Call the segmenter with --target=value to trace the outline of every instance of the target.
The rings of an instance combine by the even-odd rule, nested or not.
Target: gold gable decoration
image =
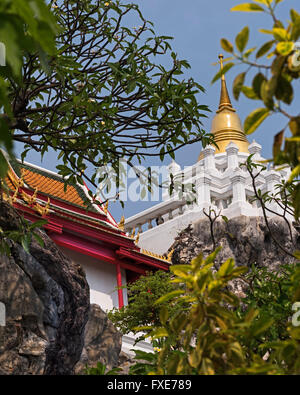
[[[135,244],[138,244],[140,236],[140,232],[138,232],[138,233],[135,240]]]
[[[118,225],[120,230],[123,231],[124,231],[125,225],[125,219],[124,214],[121,218],[121,219]]]
[[[4,193],[3,197],[5,201],[12,205],[18,200],[18,196],[30,207],[40,214],[41,216],[45,216],[49,213],[50,205],[50,198],[48,197],[47,203],[43,206],[36,202],[37,198],[38,189],[36,187],[32,196],[19,189],[24,186],[24,182],[23,175],[19,178],[17,178],[10,168],[8,172],[8,176],[15,188],[15,190],[12,196],[8,193]]]
[[[135,237],[135,229],[134,227],[130,236],[132,239]]]
[[[103,207],[104,211],[104,212],[107,216],[108,210],[109,200],[107,200],[107,202],[105,204],[104,209]]]
[[[169,254],[167,258],[166,256],[154,253],[145,249],[142,249],[141,251],[144,255],[148,255],[148,256],[162,260],[166,262],[171,263],[171,259],[169,259]]]

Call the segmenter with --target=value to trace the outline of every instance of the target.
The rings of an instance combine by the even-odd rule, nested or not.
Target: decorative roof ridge
[[[50,175],[55,176],[58,178],[62,181],[64,181],[64,177],[61,175],[55,172],[39,166],[35,164],[29,163],[31,162],[23,161],[22,163],[22,160],[18,158],[16,158],[16,161],[21,165],[19,166],[24,166],[24,165],[35,169],[45,173],[52,174]],[[69,177],[65,177],[66,179]]]
[[[100,231],[100,230],[118,237],[125,239],[129,241],[132,241],[132,239],[128,236],[127,235],[120,232],[112,232],[113,229],[115,231],[119,229],[111,227],[110,228],[107,226],[108,229],[106,230],[102,228],[99,228],[94,225],[81,221],[78,219],[71,219],[72,222],[76,222],[78,223],[97,230]],[[70,217],[66,217],[63,213],[58,213],[56,212],[57,217],[68,218],[70,219]],[[103,225],[109,225],[109,223],[105,222],[103,222]],[[138,250],[134,250],[132,251],[139,252]]]
[[[91,198],[88,193],[89,190],[85,183],[82,185],[77,182],[76,181],[76,185],[71,185],[74,187],[80,188],[84,195],[91,205],[94,210],[101,214],[106,216],[111,223],[112,221],[111,225],[116,228],[118,228],[118,224],[110,213],[109,211],[105,212],[105,211],[102,207],[97,204],[94,204]],[[58,178],[58,181],[64,182],[64,179],[67,179],[67,177],[64,178],[64,177],[57,173],[39,166],[25,161],[22,162],[19,158],[17,160],[21,167],[22,165],[24,168],[24,165],[28,167],[36,170],[42,172],[40,173],[45,173]],[[75,203],[68,202],[68,203],[77,207],[81,207]],[[54,197],[62,201],[64,201],[65,200],[58,197]]]
[[[47,178],[63,183],[67,178],[53,171],[47,169],[35,164],[16,158],[12,159],[8,158],[9,168],[11,172],[11,176],[10,178],[12,183],[16,188],[16,185],[22,177],[21,170],[22,168],[30,172],[35,173]],[[69,186],[75,188],[78,196],[87,207],[88,212],[92,212],[95,214],[99,214],[107,218],[107,222],[103,219],[95,219],[100,223],[104,224],[110,228],[118,231],[123,232],[116,221],[108,210],[106,203],[105,207],[99,198],[100,204],[94,204],[88,192],[89,190],[86,184],[82,185],[77,182]],[[84,209],[84,207],[76,203],[44,191],[38,189],[38,193],[46,197],[49,196],[61,202],[77,208]],[[34,188],[23,180],[24,186],[30,190],[34,191]],[[93,218],[93,217],[80,213],[75,213],[77,217],[80,216],[87,218]],[[63,208],[58,205],[51,202],[51,206],[64,210]],[[65,212],[72,212],[71,207],[70,210],[65,208]],[[19,172],[15,171],[18,166]]]
[[[173,255],[173,250],[169,253],[167,257],[163,255],[154,253],[143,248],[140,248],[142,249],[138,252],[141,254],[155,258],[168,263],[171,263],[172,253]]]
[[[117,228],[118,228],[118,224],[108,210],[108,205],[109,204],[105,205],[102,209],[103,203],[99,197],[96,199],[99,200],[101,204],[101,206],[100,206],[97,204],[93,204],[90,197],[88,193],[89,189],[85,183],[84,181],[84,185],[81,185],[82,188],[85,194],[90,201],[94,208],[102,214],[106,216],[109,220],[113,222],[114,223],[110,225],[112,225]]]
[[[100,223],[113,229],[117,230],[119,229],[112,225],[111,223],[99,218],[95,218],[81,213],[77,213],[73,211],[66,208],[64,208],[54,204],[51,201],[51,206],[56,208],[58,211],[70,213],[75,217],[78,217],[84,219],[90,220],[91,222]]]

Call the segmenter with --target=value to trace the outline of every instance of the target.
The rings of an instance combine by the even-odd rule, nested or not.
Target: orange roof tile
[[[39,192],[47,194],[77,205],[82,206],[84,205],[84,202],[75,188],[75,187],[68,185],[65,193],[64,190],[64,181],[58,181],[54,179],[35,172],[25,168],[21,168],[21,173],[23,177],[25,183],[33,189],[37,188]]]

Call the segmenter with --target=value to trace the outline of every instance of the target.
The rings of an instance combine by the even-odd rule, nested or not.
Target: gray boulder
[[[116,329],[108,318],[105,312],[96,304],[91,304],[91,307],[89,315],[89,319],[85,329],[85,345],[80,360],[77,364],[75,370],[77,374],[84,374],[86,366],[91,367],[95,367],[99,361],[106,366],[108,370],[119,365],[119,359],[122,343],[122,334]]]
[[[0,256],[0,300],[6,307],[6,326],[0,326],[0,374],[73,374],[75,365],[80,358],[84,342],[84,329],[88,318],[89,306],[89,289],[85,274],[80,265],[72,262],[66,257],[43,231],[36,230],[44,243],[43,248],[33,239],[29,254],[17,243],[10,241],[11,253],[10,257]],[[4,230],[16,230],[20,223],[20,217],[12,207],[4,202],[0,202],[0,227]]]

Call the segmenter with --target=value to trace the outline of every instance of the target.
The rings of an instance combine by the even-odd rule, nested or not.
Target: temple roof
[[[52,197],[58,200],[84,209],[88,208],[88,211],[105,213],[105,208],[95,204],[92,204],[91,197],[89,196],[87,187],[78,184],[72,185],[67,185],[65,191],[65,185],[63,177],[56,173],[32,164],[18,160],[10,160],[11,170],[6,180],[9,188],[13,190],[15,189],[11,178],[13,173],[16,179],[22,179],[25,185],[33,190],[37,189],[39,193]],[[111,223],[115,226],[118,224],[112,219]]]
[[[86,197],[82,189],[77,186],[68,185],[66,191],[64,191],[64,181],[58,175],[52,174],[44,170],[33,167],[28,164],[25,164],[20,167],[21,175],[23,178],[25,183],[33,189],[38,188],[39,192],[43,193],[48,195],[75,205],[83,207]],[[93,211],[94,209],[92,206],[91,208]]]
[[[139,236],[125,234],[121,219],[120,225],[116,222],[108,210],[107,205],[92,203],[92,199],[88,193],[88,189],[84,184],[68,185],[64,192],[64,179],[58,174],[35,165],[17,160],[9,160],[10,167],[5,181],[10,193],[4,197],[29,219],[35,221],[41,216],[49,221],[44,227],[59,234],[65,229],[74,231],[82,237],[92,235],[98,240],[102,240],[107,246],[111,245],[112,249],[119,248],[119,255],[132,259],[138,263],[166,270],[170,262],[170,258],[142,250],[137,246]]]

